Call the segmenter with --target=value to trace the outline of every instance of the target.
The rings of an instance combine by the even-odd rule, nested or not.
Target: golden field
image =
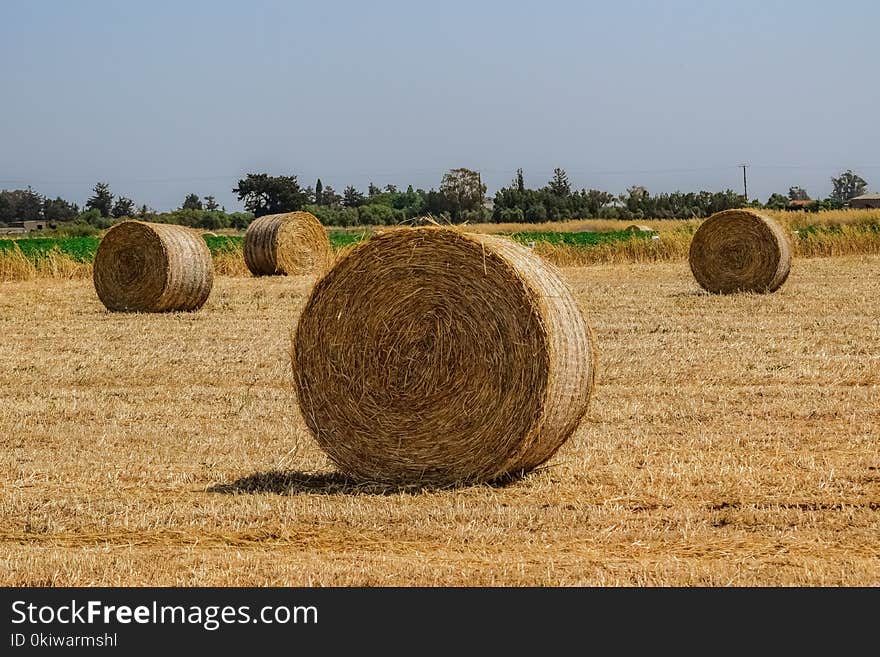
[[[582,232],[603,233],[621,231],[632,225],[649,227],[656,232],[656,239],[634,239],[591,245],[554,244],[537,238],[534,251],[557,266],[566,267],[601,264],[666,262],[686,260],[692,236],[703,220],[639,220],[634,222],[614,220],[572,220],[537,224],[482,224],[460,225],[461,230],[479,233],[563,233]],[[880,255],[880,210],[841,210],[815,213],[779,211],[761,211],[779,222],[787,234],[795,256],[804,258],[850,255]],[[78,262],[59,252],[51,252],[45,257],[34,260],[25,256],[19,251],[0,252],[0,281],[17,281],[41,278],[72,279],[91,279],[92,267],[90,263]],[[220,275],[250,276],[244,262],[241,246],[213,255],[215,271]],[[396,230],[404,226],[332,228],[332,231],[368,235],[376,231]],[[338,256],[351,248],[347,246],[337,251]]]
[[[0,585],[656,585],[880,585],[880,255],[795,259],[790,279],[777,294],[712,296],[701,293],[684,262],[602,264],[562,270],[589,315],[599,349],[599,376],[590,411],[576,434],[542,470],[506,486],[476,486],[453,490],[401,491],[354,485],[338,477],[310,438],[296,410],[287,348],[311,282],[304,278],[257,279],[219,275],[205,308],[194,314],[124,315],[105,312],[88,279],[38,278],[0,283],[0,391]]]
[[[692,232],[702,223],[703,219],[682,220],[678,219],[653,219],[648,218],[628,220],[596,219],[573,220],[558,222],[532,223],[490,223],[465,225],[470,232],[489,233],[509,233],[525,231],[547,231],[576,232],[582,231],[605,232],[622,230],[632,225],[646,226],[660,233],[679,231]],[[761,209],[757,211],[776,220],[789,230],[801,229],[810,226],[850,226],[873,222],[880,222],[880,210],[870,209],[854,209],[831,210],[819,212],[783,211]],[[359,230],[354,227],[347,230]]]

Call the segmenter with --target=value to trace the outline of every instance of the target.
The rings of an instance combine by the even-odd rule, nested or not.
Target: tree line
[[[248,174],[233,190],[248,210],[256,216],[303,209],[312,212],[326,225],[336,226],[396,224],[428,214],[453,223],[509,222],[518,223],[534,223],[597,218],[632,220],[647,218],[702,218],[726,209],[747,206],[781,209],[792,206],[792,201],[810,200],[806,191],[800,186],[791,187],[787,196],[773,193],[765,204],[730,190],[650,194],[644,186],[632,186],[619,196],[597,189],[573,189],[564,170],[557,167],[548,183],[537,190],[525,187],[523,170],[519,169],[510,185],[499,189],[490,203],[486,203],[486,188],[478,172],[464,168],[452,169],[444,175],[438,190],[415,189],[409,185],[404,192],[392,184],[381,188],[371,183],[365,195],[351,185],[340,194],[319,179],[314,187],[302,187],[295,176],[271,176],[267,174]],[[811,210],[843,208],[847,200],[866,192],[867,182],[850,169],[831,179],[833,190],[828,198],[796,207]]]
[[[314,186],[302,186],[296,175],[272,176],[266,173],[248,173],[232,190],[248,211],[228,213],[212,196],[186,195],[180,207],[170,212],[158,212],[127,197],[114,195],[106,182],[97,182],[83,208],[60,197],[49,199],[29,188],[0,192],[0,225],[29,220],[73,223],[85,232],[105,228],[124,218],[180,224],[206,230],[245,229],[255,216],[300,210],[311,211],[327,226],[396,225],[427,214],[452,223],[512,222],[534,223],[597,218],[632,220],[647,218],[702,218],[722,210],[744,206],[817,210],[842,208],[848,200],[867,191],[867,181],[850,169],[831,179],[833,189],[828,198],[813,200],[801,186],[792,186],[786,195],[773,193],[765,204],[730,190],[651,194],[644,186],[632,186],[619,196],[598,189],[573,189],[565,171],[557,167],[548,183],[537,189],[526,188],[522,169],[518,169],[510,184],[498,190],[490,202],[486,199],[486,187],[477,171],[459,167],[444,174],[438,189],[414,189],[411,184],[404,191],[391,183],[381,188],[371,183],[365,193],[349,185],[340,193],[318,179]]]

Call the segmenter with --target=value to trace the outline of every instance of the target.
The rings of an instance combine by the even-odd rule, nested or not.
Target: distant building
[[[23,226],[28,232],[37,231],[41,231],[48,228],[54,228],[55,226],[54,222],[49,222],[42,220],[28,220],[22,222]]]
[[[880,193],[866,193],[849,200],[848,204],[850,208],[857,209],[880,209]]]
[[[53,221],[39,220],[27,220],[23,221],[11,222],[7,228],[2,229],[4,233],[9,234],[40,231],[44,230],[57,228],[57,223]]]

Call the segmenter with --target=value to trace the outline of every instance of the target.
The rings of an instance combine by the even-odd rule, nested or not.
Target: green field
[[[791,227],[796,254],[805,256],[847,253],[876,253],[880,247],[880,223],[874,219],[843,224],[801,224]],[[658,237],[658,233],[628,231],[624,230],[597,232],[579,231],[522,231],[496,234],[505,235],[525,245],[534,246],[542,243],[558,249],[562,263],[573,255],[586,262],[599,251],[592,250],[606,245],[630,242],[646,243]],[[92,263],[100,241],[100,236],[69,237],[0,238],[0,256],[18,251],[36,265],[53,251],[81,263]],[[669,259],[673,257],[685,257],[693,228],[684,226],[661,232],[657,248],[644,244],[645,249],[638,249],[645,259]],[[241,252],[243,236],[204,234],[204,238],[212,255]],[[358,230],[329,230],[328,234],[332,247],[336,250],[353,245],[371,236],[375,230],[371,227]],[[549,256],[545,248],[541,255]]]
[[[204,238],[212,254],[231,252],[241,249],[243,236],[216,235],[203,235]],[[357,243],[368,236],[368,232],[329,231],[328,235],[332,247],[337,250],[343,247]]]
[[[53,251],[63,254],[78,262],[91,262],[94,258],[101,238],[96,236],[87,237],[61,237],[0,239],[0,254],[14,251],[17,247],[25,257],[34,261],[44,258]],[[593,232],[515,232],[508,236],[522,244],[544,242],[556,245],[567,245],[586,248],[600,244],[635,239],[650,239],[650,234],[621,231],[597,233]],[[240,250],[243,238],[239,236],[219,235],[203,235],[212,255]],[[338,249],[355,244],[370,236],[367,230],[359,232],[347,231],[330,231],[329,236],[332,247]]]
[[[0,239],[0,254],[10,253],[18,249],[28,259],[36,261],[44,258],[51,252],[55,251],[67,256],[78,262],[91,262],[94,258],[100,239],[96,237],[61,237],[57,238],[33,238],[11,239]]]
[[[652,233],[625,231],[601,232],[571,232],[529,231],[513,233],[509,235],[512,239],[524,244],[543,242],[555,245],[563,245],[579,247],[588,247],[613,242],[627,241],[633,239],[650,239]]]

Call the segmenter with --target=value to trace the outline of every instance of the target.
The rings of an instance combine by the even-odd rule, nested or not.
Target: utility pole
[[[749,200],[747,188],[747,181],[746,170],[749,165],[746,163],[744,163],[739,166],[743,169],[743,180],[744,196],[746,200],[747,204]]]

